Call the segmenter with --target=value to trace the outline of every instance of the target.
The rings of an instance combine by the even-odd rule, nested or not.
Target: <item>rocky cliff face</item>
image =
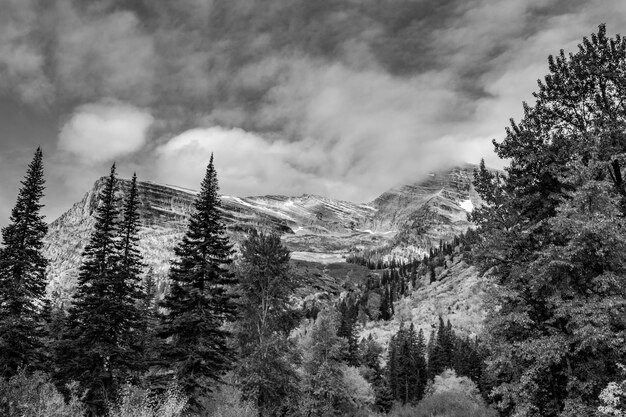
[[[240,242],[251,229],[260,229],[279,233],[292,252],[292,258],[325,262],[340,262],[343,255],[356,248],[391,247],[413,255],[425,252],[428,247],[465,230],[470,226],[466,213],[481,203],[471,183],[474,166],[469,165],[433,174],[421,181],[390,190],[369,204],[358,204],[307,194],[297,197],[275,196],[242,197],[222,196],[222,206],[227,230],[233,242]],[[142,222],[140,248],[148,266],[162,286],[167,284],[165,278],[175,245],[182,235],[196,195],[195,191],[172,186],[139,181],[140,211]],[[73,291],[81,255],[94,223],[93,214],[98,203],[98,194],[104,183],[101,178],[82,199],[51,224],[45,242],[45,253],[50,261],[49,271],[51,279],[49,289],[60,300],[66,299]],[[120,194],[128,188],[129,181],[120,180]]]

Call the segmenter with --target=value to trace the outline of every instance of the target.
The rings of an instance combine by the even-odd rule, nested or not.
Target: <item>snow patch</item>
[[[466,212],[470,213],[473,211],[474,207],[473,203],[468,199],[469,200],[465,200],[459,203],[460,207],[464,209]]]

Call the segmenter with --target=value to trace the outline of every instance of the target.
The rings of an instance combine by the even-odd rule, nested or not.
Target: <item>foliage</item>
[[[142,327],[142,316],[137,307],[142,295],[138,289],[139,284],[140,258],[135,247],[137,228],[136,205],[136,180],[134,179],[124,212],[120,215],[115,166],[114,164],[99,196],[99,204],[95,211],[96,222],[88,244],[83,253],[83,260],[79,270],[78,287],[56,350],[56,378],[62,385],[75,379],[86,392],[84,400],[92,413],[105,413],[106,403],[115,400],[118,388],[143,367],[139,331]]]
[[[200,408],[200,400],[232,365],[235,351],[226,342],[231,333],[223,327],[224,322],[232,319],[236,316],[235,296],[232,289],[236,282],[234,275],[227,267],[231,262],[232,248],[225,233],[218,193],[217,175],[211,158],[185,234],[175,250],[176,258],[172,262],[169,274],[171,289],[160,305],[167,311],[159,328],[159,335],[166,343],[161,344],[159,352],[159,364],[164,370],[162,375],[168,384],[175,379],[189,400],[192,409]]]
[[[65,388],[69,393],[67,402],[64,396],[60,393],[47,375],[39,371],[29,375],[22,369],[10,379],[0,378],[0,411],[3,416],[36,417],[76,417],[84,414],[84,407],[79,397],[76,383]]]
[[[345,366],[343,369],[343,381],[346,391],[346,395],[350,400],[353,409],[360,410],[365,410],[375,403],[375,393],[372,387],[366,379],[361,374],[357,368],[349,366]]]
[[[269,334],[276,333],[287,335],[297,325],[290,299],[298,285],[298,281],[289,272],[289,251],[282,243],[279,235],[253,232],[241,245],[242,262],[239,269],[238,280],[238,286],[241,299],[239,305],[241,311],[239,323],[242,328],[238,335],[243,350],[249,349],[253,343],[258,343]]]
[[[206,408],[206,416],[215,417],[259,417],[259,412],[252,402],[243,399],[242,392],[237,388],[233,382],[231,374],[227,374],[224,379],[224,382],[218,386],[216,388],[208,400],[209,405]]]
[[[171,386],[163,393],[158,396],[148,390],[132,385],[126,385],[121,388],[119,397],[116,403],[109,407],[108,417],[182,417],[185,408],[187,404],[187,398],[176,388]]]
[[[425,342],[422,331],[416,333],[412,323],[408,329],[403,324],[396,334],[392,336],[389,345],[387,367],[389,386],[394,399],[403,403],[414,403],[420,400],[423,396],[427,381],[427,367],[425,355]]]
[[[238,271],[240,303],[240,313],[236,328],[237,337],[240,349],[240,361],[237,371],[244,397],[253,400],[262,415],[278,415],[284,413],[288,403],[287,398],[296,398],[298,388],[298,377],[294,364],[297,360],[294,343],[288,339],[289,333],[297,323],[297,315],[290,301],[298,284],[289,270],[289,252],[282,244],[279,235],[253,232],[241,245],[242,261]]]
[[[42,151],[38,148],[29,166],[21,188],[18,193],[17,201],[11,212],[10,223],[2,229],[2,244],[0,251],[0,376],[7,377],[14,376],[21,367],[41,368],[45,360],[42,351],[44,298],[46,282],[45,272],[47,261],[42,254],[43,239],[48,228],[40,211],[43,206],[40,201],[43,196],[44,185]]]
[[[445,325],[442,317],[440,315],[438,329],[435,337],[430,340],[428,352],[428,373],[431,379],[448,368],[452,368],[453,364],[454,346],[455,336],[449,321],[447,326]]]
[[[496,417],[497,413],[483,404],[473,401],[461,393],[453,391],[450,391],[426,397],[421,402],[416,405],[395,406],[387,416],[390,417],[431,417],[435,416],[440,417]]]
[[[472,399],[479,399],[479,393],[475,383],[467,377],[457,375],[455,371],[448,369],[439,375],[435,376],[432,383],[428,388],[427,395],[430,396],[446,392],[450,392],[452,391],[461,393]]]
[[[294,351],[293,343],[284,336],[275,334],[264,337],[240,362],[236,370],[240,380],[239,382],[245,398],[251,400],[260,411],[259,415],[280,415],[285,412],[291,404],[290,400],[297,398],[299,391],[299,376],[296,371],[297,356]]]
[[[337,335],[337,330],[339,323],[339,318],[336,312],[331,307],[326,307],[319,313],[312,329],[302,341],[301,346],[303,357],[303,373],[301,393],[299,404],[300,414],[318,417],[324,417],[334,415],[352,406],[350,399],[347,395],[343,377],[343,365],[342,360],[347,349],[345,340]]]
[[[360,363],[358,341],[358,305],[356,300],[349,296],[341,300],[338,307],[340,318],[340,322],[337,335],[345,339],[348,346],[348,350],[346,354],[346,362],[351,366],[357,367]]]
[[[429,387],[425,397],[416,405],[395,406],[389,415],[393,417],[429,417],[433,416],[450,417],[484,417],[497,416],[496,412],[485,405],[480,395],[476,386],[469,378],[456,376],[455,372],[451,370],[446,370],[442,374],[435,377],[433,382]]]
[[[599,398],[602,405],[598,406],[598,410],[602,415],[611,416],[617,416],[619,417],[626,416],[626,379],[619,382],[610,382],[601,392]],[[626,370],[623,364],[618,364],[618,365],[623,374]]]
[[[475,177],[475,187],[487,205],[474,211],[473,220],[479,225],[481,240],[472,254],[484,272],[489,271],[496,283],[486,324],[491,347],[490,374],[497,384],[492,396],[502,413],[520,416],[566,416],[591,415],[597,408],[599,391],[617,376],[617,364],[626,354],[623,342],[626,328],[626,288],[622,278],[626,272],[626,240],[624,236],[626,205],[626,190],[622,170],[625,160],[623,133],[626,123],[626,108],[622,105],[626,87],[623,81],[626,69],[626,40],[619,36],[608,38],[603,24],[595,35],[584,39],[577,53],[549,58],[549,73],[540,84],[534,107],[525,104],[522,122],[512,123],[503,142],[494,144],[498,155],[511,161],[504,176],[489,172],[482,164]]]

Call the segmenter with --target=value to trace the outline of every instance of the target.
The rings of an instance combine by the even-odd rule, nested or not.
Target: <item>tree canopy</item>
[[[502,412],[519,416],[572,416],[589,415],[597,408],[599,390],[616,377],[617,363],[625,357],[623,339],[626,335],[625,236],[626,191],[623,180],[626,144],[624,133],[626,129],[626,40],[619,35],[609,38],[602,24],[597,32],[584,39],[577,52],[567,55],[563,51],[549,59],[549,74],[541,81],[532,106],[524,103],[524,116],[520,122],[512,121],[501,144],[494,141],[496,153],[511,162],[503,174],[487,170],[483,162],[475,177],[475,186],[486,204],[473,212],[472,219],[478,224],[481,238],[473,253],[481,268],[495,278],[496,284],[486,324],[492,350],[491,373],[498,383],[492,394]]]

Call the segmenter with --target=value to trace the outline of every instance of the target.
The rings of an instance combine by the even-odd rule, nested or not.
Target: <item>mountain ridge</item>
[[[471,226],[467,218],[468,208],[462,205],[468,201],[474,206],[482,204],[473,189],[472,181],[474,165],[467,165],[430,174],[427,178],[389,190],[370,203],[356,203],[305,193],[299,196],[268,195],[244,197],[222,196],[222,212],[227,231],[236,247],[252,229],[277,232],[292,252],[292,258],[325,263],[341,261],[345,256],[356,251],[390,248],[395,255],[402,257],[420,257],[441,240],[447,240]],[[160,285],[167,285],[166,277],[174,247],[184,232],[197,192],[187,188],[138,180],[139,210],[142,221],[139,246],[146,260],[147,267],[155,274]],[[45,241],[44,251],[50,262],[49,273],[51,280],[48,290],[61,299],[66,299],[73,291],[81,254],[94,222],[93,214],[98,202],[98,193],[103,184],[103,179],[99,179],[83,198],[51,223]],[[119,179],[120,194],[129,187],[129,180]]]

